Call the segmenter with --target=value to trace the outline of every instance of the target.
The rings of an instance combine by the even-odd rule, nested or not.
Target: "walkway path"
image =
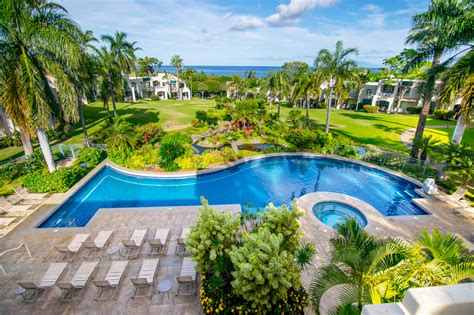
[[[407,149],[411,149],[414,136],[416,129],[417,128],[411,128],[406,130],[400,135],[400,139],[402,143]],[[427,126],[426,130],[427,129],[445,129],[454,128],[454,126],[450,125],[440,125],[436,126]]]

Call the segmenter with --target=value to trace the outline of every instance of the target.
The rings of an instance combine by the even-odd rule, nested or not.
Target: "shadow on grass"
[[[401,123],[393,120],[384,119],[379,116],[373,115],[368,115],[370,114],[365,115],[356,113],[342,113],[339,115],[343,116],[358,120],[362,120],[377,121],[400,125],[402,126],[413,127],[412,125],[406,124]]]
[[[406,149],[400,141],[391,140],[387,138],[377,137],[365,137],[355,136],[352,134],[340,129],[332,129],[331,132],[347,137],[351,139],[357,143],[355,144],[367,144],[379,146],[405,153],[408,151]]]

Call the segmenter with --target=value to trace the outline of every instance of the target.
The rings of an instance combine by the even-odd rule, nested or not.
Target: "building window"
[[[366,92],[367,97],[371,97],[372,95],[372,89],[367,89],[367,94]]]
[[[411,89],[409,86],[406,90],[405,95],[406,96],[410,96]]]

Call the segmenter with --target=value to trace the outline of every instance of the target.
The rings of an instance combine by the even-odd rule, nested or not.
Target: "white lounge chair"
[[[6,227],[12,223],[12,222],[16,220],[16,218],[10,217],[0,217],[0,227]]]
[[[441,194],[437,194],[435,195],[438,199],[455,207],[470,207],[471,203],[470,202],[466,200],[462,200],[468,190],[467,188],[463,187],[459,187],[455,192],[450,195],[442,193]]]
[[[156,254],[161,254],[165,255],[166,253],[166,248],[169,231],[169,230],[170,229],[167,228],[163,229],[157,229],[154,238],[149,240],[149,243],[151,247],[150,255],[154,254],[154,253],[156,249]]]
[[[195,269],[196,263],[192,261],[190,257],[184,257],[181,268],[180,275],[176,278],[178,283],[178,289],[176,295],[180,295],[180,291],[185,287],[189,288],[189,294],[195,294],[197,287],[197,272]]]
[[[30,205],[15,205],[10,202],[11,201],[6,200],[6,198],[2,196],[0,196],[0,211],[4,212],[2,213],[22,212],[29,211],[27,210],[32,210],[32,206]]]
[[[120,285],[122,279],[129,263],[129,261],[113,261],[111,266],[104,280],[93,280],[94,285],[98,288],[97,296],[96,296],[95,300],[106,300],[112,298],[116,299],[116,294]],[[103,298],[102,295],[104,291],[110,291],[113,293],[108,297]]]
[[[175,251],[176,255],[179,255],[181,253],[185,254],[186,253],[185,240],[190,232],[190,228],[183,228],[182,231],[180,238],[177,239],[177,246]]]
[[[137,256],[134,258],[138,258],[139,254],[147,233],[147,230],[134,230],[132,235],[129,240],[122,240],[122,244],[124,245],[124,249],[121,253],[122,256],[128,256],[126,257]]]
[[[55,246],[56,250],[61,253],[65,254],[65,258],[69,258],[72,254],[72,258],[74,258],[76,254],[80,251],[84,243],[90,235],[87,233],[85,234],[77,234],[73,239],[67,246],[63,245],[59,245]]]
[[[144,259],[137,278],[132,278],[131,281],[135,288],[134,292],[133,297],[151,296],[151,290],[153,289],[157,273],[158,263],[159,265],[159,259]],[[140,289],[147,289],[147,294],[141,295],[137,294]]]
[[[17,195],[22,199],[27,200],[40,200],[46,198],[48,195],[48,193],[29,193],[24,187],[20,186],[19,186],[14,189],[14,190]]]
[[[113,233],[113,231],[100,231],[97,235],[93,241],[87,241],[83,242],[83,246],[89,250],[88,256],[92,256],[91,253],[96,253],[105,248],[109,242],[110,239]]]
[[[61,301],[71,301],[78,296],[81,291],[87,284],[90,280],[99,262],[83,262],[78,269],[74,275],[70,282],[60,282],[56,284],[62,291],[61,295],[59,299]]]
[[[66,267],[67,263],[51,263],[48,269],[44,275],[41,281],[37,284],[32,281],[22,281],[17,284],[27,290],[22,294],[24,302],[35,302],[38,298],[39,292],[45,291],[45,290],[54,286],[64,271]]]

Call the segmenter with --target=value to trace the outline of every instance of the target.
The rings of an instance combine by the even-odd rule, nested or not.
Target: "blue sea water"
[[[421,214],[427,214],[411,202],[411,198],[418,197],[414,190],[419,186],[391,174],[353,163],[331,159],[297,156],[290,157],[270,157],[252,161],[218,172],[196,176],[169,179],[134,176],[122,173],[110,167],[104,167],[68,200],[40,225],[41,228],[62,227],[78,227],[86,225],[99,208],[171,206],[199,205],[201,195],[209,200],[210,204],[239,204],[250,207],[249,212],[264,207],[271,202],[277,205],[290,204],[293,199],[314,191],[326,191],[347,194],[367,202],[385,216],[399,216]]]
[[[281,66],[201,66],[195,66],[192,65],[188,66],[184,66],[183,69],[190,68],[194,68],[198,72],[202,71],[207,75],[232,76],[238,76],[243,77],[246,71],[255,71],[257,78],[264,78],[268,72],[273,71],[277,71],[281,70]],[[165,71],[171,73],[175,73],[175,68],[171,66],[167,65],[163,65],[157,70],[161,72]],[[378,68],[369,68],[374,72],[380,71]]]

